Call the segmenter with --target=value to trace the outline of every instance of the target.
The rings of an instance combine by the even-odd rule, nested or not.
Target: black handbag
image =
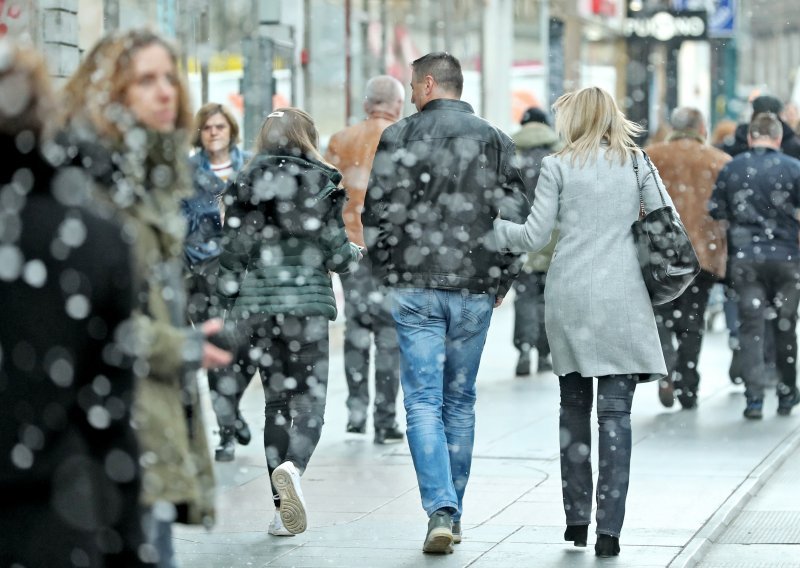
[[[633,157],[633,165],[639,191],[639,219],[633,223],[632,230],[643,277],[653,305],[665,304],[679,297],[692,282],[701,269],[698,259],[684,226],[672,207],[667,205],[654,168],[648,156],[643,152],[644,158],[652,173],[663,205],[647,214],[645,209],[642,186],[639,179],[639,166],[635,151]]]

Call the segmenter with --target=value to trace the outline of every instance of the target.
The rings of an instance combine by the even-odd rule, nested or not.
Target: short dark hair
[[[441,88],[460,97],[463,89],[463,74],[459,60],[451,54],[446,52],[433,52],[425,55],[412,63],[412,67],[415,80],[430,75]]]
[[[752,120],[749,127],[749,134],[754,139],[760,138],[781,139],[783,132],[783,127],[781,122],[775,114],[767,112],[763,112],[755,116]]]

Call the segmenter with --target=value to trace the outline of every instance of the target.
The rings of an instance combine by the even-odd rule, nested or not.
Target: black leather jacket
[[[462,289],[474,293],[487,293],[504,296],[519,271],[519,255],[498,253],[494,243],[493,222],[499,212],[504,219],[523,222],[529,210],[523,179],[513,160],[515,148],[511,138],[475,114],[469,103],[450,99],[437,99],[430,102],[419,112],[388,127],[382,135],[373,165],[362,218],[366,244],[372,259],[375,274],[388,286],[451,289]]]

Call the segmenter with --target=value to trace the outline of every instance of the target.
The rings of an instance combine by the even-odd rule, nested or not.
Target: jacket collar
[[[238,146],[234,145],[230,150],[231,167],[235,173],[242,169],[245,159],[244,153],[240,150]],[[200,166],[203,170],[212,171],[211,165],[207,154],[204,149],[200,149],[193,158]]]
[[[452,110],[474,114],[473,107],[467,102],[455,99],[438,98],[430,101],[422,108],[420,112],[423,112],[431,110]]]
[[[666,141],[669,142],[680,140],[694,140],[704,145],[705,140],[697,131],[689,130],[676,130],[669,134]]]
[[[398,120],[395,116],[387,112],[382,111],[378,110],[379,111],[374,111],[368,115],[367,120],[375,120],[377,119],[386,120],[394,123]]]

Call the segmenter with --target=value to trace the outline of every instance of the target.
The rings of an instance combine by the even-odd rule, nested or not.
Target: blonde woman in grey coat
[[[539,250],[547,244],[555,227],[560,235],[548,274],[545,296],[547,334],[551,345],[554,370],[560,381],[561,404],[560,421],[562,486],[567,528],[564,539],[586,547],[593,491],[590,451],[594,376],[597,380],[597,405],[599,428],[599,470],[597,497],[595,554],[602,557],[618,555],[628,486],[632,440],[630,413],[636,384],[663,377],[666,369],[651,303],[639,267],[630,225],[638,218],[639,201],[636,177],[631,158],[636,153],[647,212],[661,205],[658,187],[664,187],[655,171],[648,168],[632,137],[640,131],[639,126],[627,120],[607,91],[594,87],[562,95],[554,105],[556,116],[555,128],[565,144],[562,150],[544,159],[530,214],[523,225],[498,219],[495,228],[500,247],[517,252]]]

